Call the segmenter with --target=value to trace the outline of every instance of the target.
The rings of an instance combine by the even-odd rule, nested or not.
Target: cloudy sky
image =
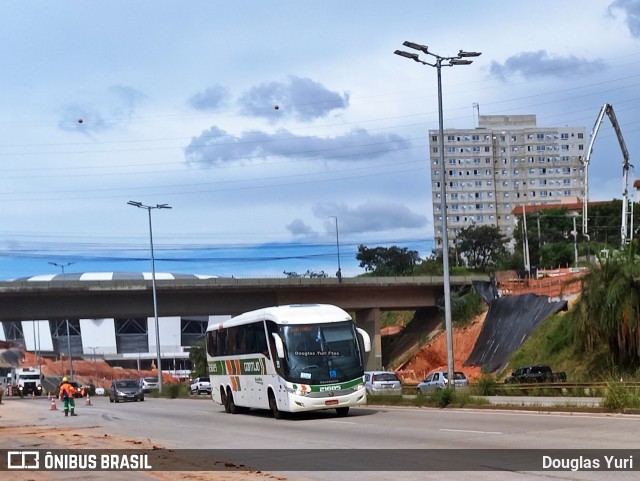
[[[483,52],[472,65],[442,69],[445,128],[473,128],[476,123],[475,103],[481,114],[536,114],[539,126],[581,126],[590,131],[604,102],[613,105],[633,161],[640,148],[640,0],[617,0],[509,2],[505,1],[321,1],[126,1],[92,2],[64,0],[19,2],[0,0],[0,247],[0,279],[64,272],[150,270],[148,211],[126,205],[130,199],[147,205],[168,204],[173,209],[151,211],[157,271],[239,276],[278,276],[285,272],[324,271],[334,276],[339,260],[345,276],[363,273],[355,258],[358,244],[408,247],[428,256],[434,244],[428,154],[428,130],[438,128],[436,70],[392,54],[406,40],[428,45],[435,54],[454,55],[461,49]],[[593,201],[622,197],[622,159],[613,129],[606,121],[598,134],[590,169],[590,190]]]

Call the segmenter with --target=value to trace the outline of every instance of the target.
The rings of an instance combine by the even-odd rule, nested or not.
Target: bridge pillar
[[[381,334],[380,321],[380,309],[375,308],[369,309],[361,309],[356,311],[355,315],[356,325],[366,331],[369,335],[371,339],[371,352],[364,354],[365,364],[365,370],[382,370]]]

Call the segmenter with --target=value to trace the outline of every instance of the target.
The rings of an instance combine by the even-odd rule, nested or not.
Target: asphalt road
[[[274,420],[268,411],[252,411],[248,414],[229,415],[206,395],[192,398],[171,400],[147,398],[143,403],[111,404],[106,398],[94,397],[92,407],[78,402],[78,418],[64,418],[59,411],[49,411],[47,399],[6,399],[3,408],[16,408],[32,414],[31,421],[38,426],[92,426],[104,433],[149,440],[169,448],[225,450],[222,454],[254,453],[257,459],[269,449],[288,450],[304,450],[315,470],[300,472],[295,463],[296,452],[284,451],[282,470],[288,479],[385,480],[446,479],[503,480],[548,479],[585,480],[618,479],[638,479],[638,472],[564,471],[540,470],[533,473],[511,467],[508,462],[530,450],[539,450],[538,454],[554,457],[557,450],[574,450],[573,455],[598,456],[602,449],[640,449],[640,416],[568,413],[548,413],[471,409],[405,408],[369,407],[353,409],[348,417],[339,418],[331,411],[296,416],[290,419]],[[413,453],[403,457],[404,450],[421,449],[423,454],[442,453],[445,470],[398,471],[397,464],[402,461],[411,470],[419,461]],[[350,471],[342,469],[349,460],[357,464],[357,469]],[[326,460],[321,450],[331,450]],[[318,469],[318,458],[327,465]],[[636,461],[640,469],[640,452]],[[452,468],[465,471],[447,471]]]

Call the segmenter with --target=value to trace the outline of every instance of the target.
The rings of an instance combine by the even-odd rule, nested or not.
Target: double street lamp
[[[445,316],[445,321],[447,348],[447,370],[450,388],[455,388],[452,324],[451,315],[450,280],[446,201],[446,193],[444,147],[443,118],[441,73],[441,66],[449,66],[468,65],[473,62],[467,58],[480,56],[482,52],[469,52],[461,50],[456,56],[441,56],[430,52],[428,46],[419,44],[413,42],[405,41],[403,45],[412,49],[417,50],[433,58],[431,62],[424,61],[417,54],[396,49],[395,54],[438,69],[437,70],[438,104],[439,128],[439,146],[440,168],[442,173],[441,180],[441,194],[442,238],[443,250],[442,248],[443,264]]]
[[[68,262],[64,264],[60,264],[55,262],[47,262],[51,265],[58,267],[60,267],[62,271],[63,276],[65,272],[65,267],[67,267],[75,263],[76,262]]]
[[[148,210],[149,233],[150,239],[151,260],[152,268],[152,281],[153,303],[154,314],[157,358],[158,384],[159,391],[161,394],[163,384],[162,380],[161,359],[159,328],[156,287],[155,268],[155,264],[152,227],[151,212],[154,209],[171,209],[172,207],[167,204],[157,204],[154,206],[145,205],[140,202],[132,201],[128,201],[126,204]]]

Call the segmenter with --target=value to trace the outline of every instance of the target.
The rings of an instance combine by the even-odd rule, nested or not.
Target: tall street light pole
[[[440,56],[429,51],[428,46],[419,44],[413,42],[405,41],[403,45],[423,53],[433,58],[432,62],[421,60],[418,54],[404,51],[396,50],[395,54],[415,61],[424,65],[435,67],[437,71],[438,105],[439,129],[439,146],[440,168],[442,173],[441,180],[441,202],[443,258],[445,321],[447,348],[447,370],[450,388],[455,388],[452,321],[451,315],[450,280],[446,201],[446,189],[443,120],[442,93],[441,70],[442,66],[470,65],[472,61],[466,58],[480,56],[482,52],[469,52],[461,50],[456,56]]]
[[[150,242],[152,273],[152,282],[153,304],[155,323],[155,330],[157,358],[158,384],[159,391],[161,394],[163,383],[162,378],[159,327],[157,304],[155,265],[151,212],[154,209],[171,209],[172,207],[167,204],[157,204],[154,206],[145,205],[140,202],[132,201],[128,201],[126,204],[148,210],[148,216]]]
[[[70,337],[70,332],[69,321],[70,320],[66,319],[67,343],[68,352],[69,358],[69,371],[70,379],[72,380],[74,379],[73,366],[71,346]],[[76,262],[68,262],[64,264],[60,264],[55,262],[47,262],[51,265],[58,267],[60,267],[62,271],[62,275],[64,276],[64,268],[70,266]]]
[[[337,250],[337,254],[338,270],[336,274],[339,282],[340,284],[342,281],[342,277],[340,259],[339,235],[338,226],[338,217],[336,216],[331,216],[329,217],[335,219],[336,241]]]

